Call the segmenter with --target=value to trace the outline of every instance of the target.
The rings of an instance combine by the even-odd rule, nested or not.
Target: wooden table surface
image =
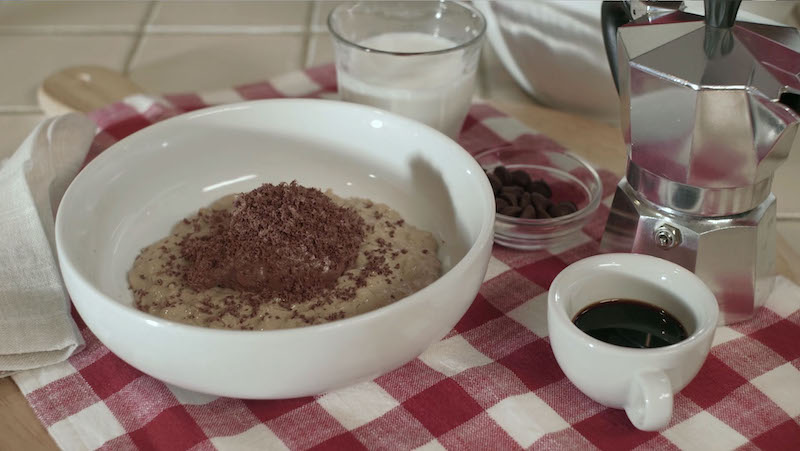
[[[519,119],[533,129],[548,136],[591,162],[595,167],[608,169],[620,175],[624,172],[626,157],[624,144],[620,130],[616,127],[571,114],[525,103],[503,103],[494,105],[506,113]],[[44,428],[39,422],[27,402],[11,379],[0,379],[0,450],[54,449],[58,449]],[[800,256],[788,246],[786,238],[778,234],[778,239],[776,264],[778,273],[788,277],[797,283],[800,282]]]

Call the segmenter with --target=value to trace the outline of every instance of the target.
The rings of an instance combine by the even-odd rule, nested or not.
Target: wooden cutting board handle
[[[106,106],[131,95],[145,93],[144,89],[119,72],[100,66],[76,66],[61,70],[47,77],[40,86],[37,93],[39,105],[46,115],[54,115],[77,111],[86,113]]]

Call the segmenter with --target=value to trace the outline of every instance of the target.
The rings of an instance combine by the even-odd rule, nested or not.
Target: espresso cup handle
[[[673,404],[673,397],[671,384],[668,377],[663,371],[653,370],[638,373],[633,377],[627,402],[625,408],[628,417],[633,425],[640,430],[653,431],[664,428],[669,422],[672,414]]]

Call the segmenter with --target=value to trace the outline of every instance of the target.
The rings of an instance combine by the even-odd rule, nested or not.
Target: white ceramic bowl
[[[136,368],[166,382],[191,390],[230,397],[273,399],[316,394],[375,377],[409,361],[447,334],[471,304],[483,279],[491,251],[494,214],[492,190],[478,163],[462,148],[441,133],[419,123],[370,107],[324,100],[263,100],[200,110],[153,125],[118,142],[90,163],[77,177],[63,197],[56,220],[56,242],[63,277],[74,304],[89,328],[111,351]],[[332,188],[338,195],[367,197],[392,206],[411,223],[434,233],[440,241],[439,255],[446,273],[432,285],[387,307],[355,317],[312,327],[262,332],[217,330],[179,324],[134,309],[126,275],[141,248],[165,236],[177,221],[225,194],[247,191],[263,183],[295,180],[309,187]]]

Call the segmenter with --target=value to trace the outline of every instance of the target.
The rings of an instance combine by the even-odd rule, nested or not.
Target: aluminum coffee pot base
[[[720,307],[720,324],[730,324],[751,318],[759,306],[763,305],[772,289],[774,281],[776,222],[776,198],[772,193],[756,208],[741,214],[719,217],[695,216],[663,208],[643,199],[624,177],[617,187],[601,244],[603,252],[624,252],[646,254],[672,261],[692,271],[706,283],[715,295]]]

